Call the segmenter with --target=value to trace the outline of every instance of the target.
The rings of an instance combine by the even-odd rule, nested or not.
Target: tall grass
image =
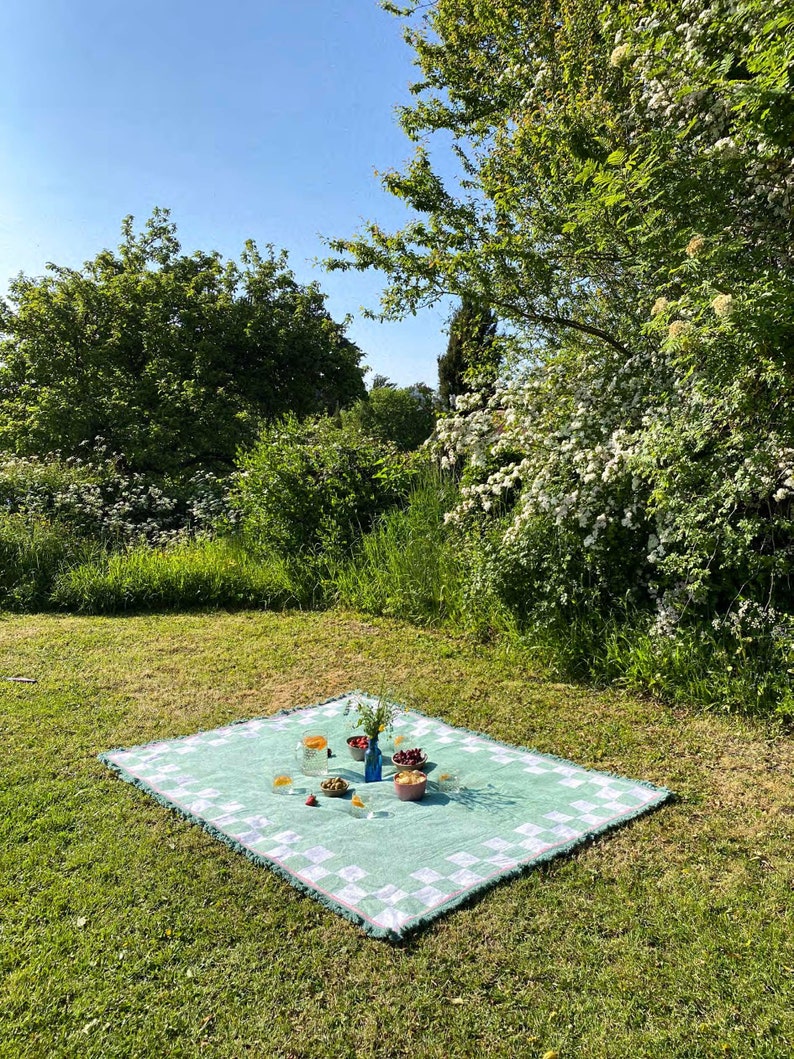
[[[93,550],[89,544],[75,540],[63,525],[51,522],[40,516],[14,512],[0,514],[0,609],[21,611],[47,608],[50,604],[51,588],[58,575],[68,563],[77,557],[84,558]]]
[[[99,560],[82,564],[65,572],[58,578],[53,591],[53,603],[71,610],[91,614],[230,606],[267,607],[277,609],[289,606],[307,606],[315,602],[315,582],[312,569],[274,555],[270,558],[253,557],[232,539],[197,539],[161,548],[141,544],[123,553],[110,554]]]
[[[461,623],[464,615],[464,565],[454,547],[444,523],[444,514],[454,502],[455,486],[433,470],[428,470],[414,487],[406,507],[388,512],[380,518],[371,532],[362,538],[351,560],[337,571],[333,581],[339,603],[369,613],[401,617],[418,624]]]
[[[537,667],[548,675],[603,686],[614,685],[673,704],[692,705],[711,711],[752,715],[773,715],[794,721],[794,641],[782,639],[748,646],[735,638],[706,627],[680,627],[665,637],[651,632],[649,614],[638,612],[608,617],[585,611],[565,623],[528,625],[507,638],[513,646],[531,655]]]
[[[652,636],[642,621],[611,623],[602,629],[597,648],[590,654],[589,675],[600,682],[615,682],[633,691],[649,693],[667,702],[699,705],[711,710],[752,714],[773,714],[794,719],[794,689],[792,683],[794,644],[785,638],[770,638],[748,645],[741,639],[703,627],[680,628],[668,636]]]

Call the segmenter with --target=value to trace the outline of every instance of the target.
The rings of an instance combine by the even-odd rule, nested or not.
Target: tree
[[[399,388],[382,375],[376,375],[367,396],[344,413],[343,422],[351,424],[369,437],[392,443],[403,452],[415,450],[431,436],[436,423],[435,396],[431,388],[422,383],[416,383],[411,386]]]
[[[261,422],[291,411],[304,416],[349,404],[364,393],[359,349],[345,337],[345,325],[331,320],[318,285],[301,286],[287,266],[287,255],[269,246],[264,254],[247,241],[239,263],[223,261],[217,252],[183,255],[167,210],[156,209],[140,233],[135,232],[131,216],[122,223],[123,240],[116,253],[104,250],[78,270],[49,265],[47,274],[37,279],[21,275],[11,283],[8,299],[0,303],[0,445],[19,453],[80,453],[100,440],[106,450],[122,453],[130,468],[150,473],[172,472],[199,465],[232,465],[237,450],[253,441]]]
[[[494,380],[498,366],[498,358],[494,349],[497,321],[492,311],[487,308],[483,309],[468,295],[464,295],[450,322],[448,343],[446,353],[438,358],[439,396],[442,407],[449,408],[454,397],[467,391],[486,380]]]
[[[613,0],[599,7],[582,0],[558,0],[543,6],[512,0],[436,0],[425,5],[405,29],[424,77],[414,88],[417,104],[401,109],[402,128],[419,145],[406,171],[385,174],[385,187],[412,207],[419,217],[394,234],[370,223],[360,237],[335,240],[331,245],[348,256],[331,260],[331,268],[384,268],[391,279],[382,306],[383,316],[396,318],[449,294],[476,297],[503,317],[548,341],[569,331],[624,350],[621,332],[632,324],[641,333],[658,288],[669,296],[691,238],[700,235],[712,265],[742,267],[745,277],[777,255],[788,261],[791,230],[786,176],[792,119],[789,73],[792,15],[785,0],[742,0],[702,13],[688,0]],[[453,175],[441,176],[432,166],[428,143],[433,136],[451,138],[459,164]]]
[[[371,223],[355,238],[335,240],[335,268],[379,268],[391,276],[381,313],[394,318],[448,295],[473,297],[491,306],[513,331],[514,356],[523,377],[449,428],[451,446],[490,472],[472,483],[463,507],[503,511],[496,496],[511,497],[503,544],[530,563],[564,539],[583,581],[618,599],[630,585],[638,601],[656,601],[661,628],[693,614],[726,614],[741,602],[791,609],[794,544],[794,219],[792,182],[794,13],[788,0],[717,0],[707,8],[687,0],[556,0],[539,6],[520,0],[438,0],[403,12],[422,76],[400,121],[418,147],[406,171],[386,174],[385,186],[415,210],[415,218],[396,234]],[[452,142],[458,163],[451,176],[438,170],[432,138]],[[544,579],[557,600],[572,597],[559,580]]]

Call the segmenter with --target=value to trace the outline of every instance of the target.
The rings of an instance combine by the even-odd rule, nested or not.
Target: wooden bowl
[[[327,789],[323,786],[335,777],[329,777],[320,782],[320,790],[321,794],[327,797],[341,797],[347,793],[350,785],[346,780],[340,780],[345,786],[336,788]],[[338,781],[342,777],[337,777]]]

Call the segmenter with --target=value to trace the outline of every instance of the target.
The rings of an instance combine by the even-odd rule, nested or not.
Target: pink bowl
[[[415,783],[407,784],[403,784],[397,783],[395,778],[394,786],[398,799],[406,801],[414,801],[421,800],[425,793],[427,784],[427,777],[425,776],[423,780]]]

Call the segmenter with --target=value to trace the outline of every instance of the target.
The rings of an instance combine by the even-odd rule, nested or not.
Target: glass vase
[[[364,777],[366,782],[378,782],[382,780],[382,754],[378,744],[378,739],[369,737],[364,759],[365,773]]]

